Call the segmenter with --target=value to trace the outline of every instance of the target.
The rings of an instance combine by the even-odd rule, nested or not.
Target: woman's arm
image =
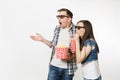
[[[90,53],[92,49],[93,48],[89,45],[87,45],[87,46],[82,48],[82,51],[80,51],[80,44],[79,46],[80,42],[79,39],[76,39],[76,57],[77,63],[81,63],[82,62],[87,58]]]
[[[78,64],[80,61],[81,56],[80,53],[80,45],[79,45],[80,43],[79,39],[76,39],[76,60]]]
[[[83,47],[82,51],[80,53],[80,57],[79,62],[82,62],[87,58],[91,51],[91,46],[89,45],[85,46],[87,47]]]

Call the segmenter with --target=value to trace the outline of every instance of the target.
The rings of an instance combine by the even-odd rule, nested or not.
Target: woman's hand
[[[74,39],[79,39],[79,35],[77,33],[74,35]]]

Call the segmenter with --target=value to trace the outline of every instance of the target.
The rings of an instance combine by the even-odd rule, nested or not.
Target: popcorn
[[[58,45],[60,46],[56,46],[59,48],[66,48],[66,45]]]

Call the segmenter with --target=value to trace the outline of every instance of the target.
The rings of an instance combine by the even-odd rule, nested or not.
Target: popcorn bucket
[[[67,59],[68,57],[68,47],[56,47],[56,55],[58,59]]]

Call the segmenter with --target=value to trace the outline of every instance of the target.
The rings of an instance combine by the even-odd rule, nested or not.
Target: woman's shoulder
[[[86,40],[85,39],[84,44],[85,46],[90,45],[92,46],[96,44],[93,38],[90,38]]]

